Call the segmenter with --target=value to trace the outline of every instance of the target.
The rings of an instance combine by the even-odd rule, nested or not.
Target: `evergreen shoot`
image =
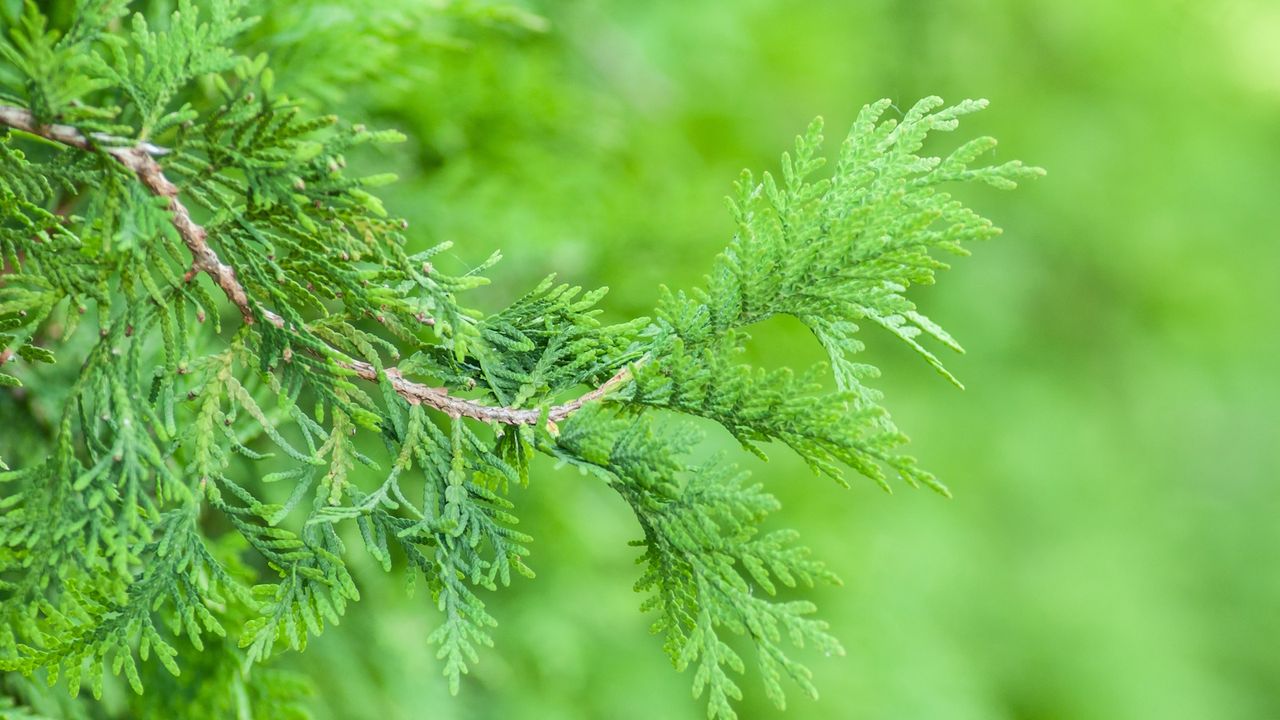
[[[346,160],[367,145],[399,142],[403,136],[322,113],[275,90],[271,58],[242,56],[238,38],[253,28],[252,5],[238,0],[181,1],[166,22],[148,22],[121,0],[82,0],[68,22],[54,24],[33,2],[3,20],[0,59],[0,564],[0,662],[14,718],[39,690],[27,677],[100,697],[107,682],[131,687],[133,717],[292,717],[306,717],[299,678],[274,669],[268,659],[306,644],[349,613],[367,612],[347,563],[360,552],[418,584],[438,628],[429,637],[453,692],[496,641],[486,595],[532,577],[537,554],[508,490],[529,484],[534,456],[548,456],[615,491],[634,514],[640,605],[676,669],[688,669],[711,718],[733,718],[747,665],[779,708],[789,687],[817,696],[798,649],[843,653],[803,590],[839,580],[788,531],[761,529],[779,502],[725,456],[696,460],[694,417],[717,422],[750,453],[795,452],[818,474],[844,484],[857,474],[888,489],[897,481],[948,491],[902,450],[905,440],[873,386],[877,369],[858,360],[868,325],[885,329],[954,383],[931,347],[961,348],[911,303],[910,287],[933,282],[943,260],[999,230],[947,191],[965,182],[1007,188],[1042,171],[1014,162],[986,165],[994,139],[972,139],[942,158],[920,153],[930,134],[950,131],[986,102],[924,99],[902,114],[884,100],[865,107],[847,135],[830,153],[816,120],[773,174],[742,174],[729,205],[737,229],[699,287],[663,292],[651,316],[613,325],[599,319],[604,294],[548,279],[497,313],[470,306],[493,261],[455,273],[438,257],[445,245],[414,252],[413,231],[384,206],[375,189],[395,178],[349,173]],[[751,327],[778,314],[806,324],[829,357],[829,364],[800,370],[752,368],[741,360]]]

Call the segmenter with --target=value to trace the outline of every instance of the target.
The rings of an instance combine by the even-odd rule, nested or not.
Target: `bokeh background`
[[[1013,193],[965,189],[962,195],[1007,230],[915,298],[970,349],[948,363],[969,389],[959,393],[887,336],[867,336],[888,402],[923,463],[952,487],[954,500],[904,488],[890,497],[864,481],[845,491],[812,475],[784,448],[749,466],[785,504],[775,523],[796,527],[846,582],[816,599],[849,651],[846,657],[805,656],[824,695],[816,703],[794,693],[786,718],[982,720],[1280,718],[1280,236],[1280,6],[1272,0],[865,0],[686,0],[680,3],[527,0],[525,4],[279,1],[253,4],[263,17],[246,42],[273,54],[279,85],[321,108],[409,134],[409,143],[355,161],[405,178],[386,193],[391,210],[408,218],[420,245],[454,240],[449,262],[465,268],[502,249],[493,285],[470,300],[497,309],[552,271],[575,283],[612,288],[604,306],[614,320],[648,314],[660,285],[693,286],[733,231],[722,201],[741,168],[773,169],[795,134],[820,113],[837,136],[863,103],[888,96],[903,110],[923,95],[990,98],[992,108],[961,126],[964,137],[991,133],[1003,142],[993,160],[1018,158],[1046,167],[1050,175]],[[279,660],[312,676],[320,717],[349,720],[441,718],[699,718],[706,712],[690,695],[691,676],[673,673],[633,594],[636,527],[625,506],[597,483],[547,464],[516,494],[539,576],[491,598],[498,647],[485,653],[459,698],[449,698],[427,637],[436,619],[428,599],[407,597],[397,576],[362,570],[363,602],[305,653]],[[750,361],[770,366],[818,361],[818,347],[797,324],[777,319],[754,331]],[[742,717],[778,717],[750,678]],[[726,433],[707,427],[707,448],[734,448]]]

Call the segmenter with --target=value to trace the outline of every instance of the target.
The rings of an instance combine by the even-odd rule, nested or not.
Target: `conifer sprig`
[[[714,420],[756,455],[777,442],[841,483],[846,466],[889,489],[887,472],[946,491],[900,449],[905,440],[868,383],[876,370],[858,362],[860,324],[877,324],[910,345],[945,374],[924,340],[960,347],[911,303],[906,292],[944,266],[931,255],[996,233],[989,222],[940,189],[962,181],[1005,188],[1040,171],[1015,163],[973,168],[995,141],[974,140],[943,159],[917,155],[930,132],[947,130],[984,103],[923,100],[895,122],[885,101],[865,108],[825,178],[817,123],[782,161],[782,180],[745,174],[730,205],[738,230],[701,289],[664,293],[652,317],[608,325],[597,318],[602,294],[547,280],[497,313],[482,313],[461,303],[497,257],[457,276],[435,266],[441,246],[411,254],[405,223],[389,215],[374,192],[389,176],[351,177],[346,156],[400,137],[316,114],[276,91],[268,58],[238,55],[238,35],[252,24],[236,0],[182,1],[168,23],[123,22],[126,2],[82,2],[72,26],[55,31],[32,3],[0,46],[0,385],[43,397],[57,411],[15,441],[0,435],[0,670],[63,676],[74,694],[85,680],[96,698],[115,675],[140,694],[137,715],[160,715],[191,687],[156,674],[156,664],[176,676],[184,664],[236,687],[236,712],[297,716],[298,685],[262,664],[282,648],[301,650],[361,597],[349,560],[358,547],[388,572],[399,567],[425,585],[441,620],[431,636],[453,691],[495,638],[483,595],[530,576],[531,541],[506,490],[529,483],[532,456],[547,455],[611,486],[636,516],[643,569],[637,588],[676,668],[694,667],[695,692],[707,692],[709,716],[731,718],[745,662],[736,636],[753,650],[769,698],[783,705],[783,676],[814,696],[810,675],[788,646],[843,652],[795,589],[837,580],[787,531],[760,530],[779,503],[725,459],[690,461],[699,434],[680,417]],[[831,368],[766,370],[740,362],[751,326],[779,313],[800,318],[829,353]],[[18,394],[0,389],[0,410],[28,413]]]

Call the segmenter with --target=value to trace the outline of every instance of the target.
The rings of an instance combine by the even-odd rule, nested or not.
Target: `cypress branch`
[[[821,123],[815,123],[781,162],[781,178],[745,173],[730,204],[737,231],[700,288],[663,292],[652,316],[609,325],[597,318],[604,294],[546,280],[499,312],[483,313],[462,304],[498,257],[455,275],[435,265],[447,244],[412,253],[406,224],[390,215],[375,192],[388,176],[350,177],[346,155],[401,136],[344,123],[275,92],[269,59],[240,56],[240,36],[252,23],[237,0],[181,1],[166,28],[156,29],[115,1],[81,2],[71,26],[55,32],[33,3],[0,43],[0,316],[0,411],[42,418],[0,438],[0,672],[61,674],[71,693],[120,681],[141,695],[129,707],[162,715],[189,694],[213,692],[163,677],[186,666],[237,691],[236,708],[210,700],[207,713],[298,717],[297,683],[270,667],[270,659],[337,624],[362,594],[348,560],[361,547],[378,566],[426,584],[440,623],[430,635],[452,691],[493,641],[494,617],[481,596],[532,575],[530,542],[507,489],[529,483],[533,456],[551,457],[612,488],[636,518],[642,572],[636,587],[675,667],[691,667],[711,717],[734,717],[745,646],[754,652],[767,695],[781,708],[784,677],[817,694],[792,645],[844,652],[810,604],[780,590],[839,581],[787,530],[763,533],[760,525],[780,504],[725,457],[699,464],[688,459],[701,437],[683,418],[714,420],[757,456],[782,446],[842,485],[848,469],[890,489],[891,477],[948,492],[901,449],[905,441],[872,385],[877,370],[857,360],[862,325],[883,327],[953,381],[926,341],[959,351],[958,343],[917,309],[907,294],[946,266],[933,256],[997,234],[991,223],[946,192],[949,184],[979,182],[1006,189],[1041,172],[1017,163],[975,167],[995,141],[972,140],[944,158],[918,155],[930,133],[950,131],[985,102],[925,99],[898,119],[885,119],[887,101],[865,107],[826,174]],[[778,314],[792,315],[810,329],[831,363],[801,371],[754,368],[740,361],[751,326]],[[241,321],[222,333],[223,312]]]

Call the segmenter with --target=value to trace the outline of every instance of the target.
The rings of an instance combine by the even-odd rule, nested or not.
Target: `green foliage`
[[[64,33],[51,29],[35,2],[24,2],[21,16],[9,30],[8,42],[0,44],[0,58],[4,59],[3,73],[5,88],[19,91],[17,95],[1,94],[5,99],[18,98],[40,118],[61,118],[66,111],[76,112],[78,101],[89,93],[107,87],[107,81],[99,75],[95,66],[96,55],[90,49],[103,37],[106,26],[125,13],[126,0],[114,0],[100,3],[83,3],[79,5],[72,25]]]
[[[461,304],[498,258],[456,273],[439,268],[447,243],[417,254],[407,250],[407,229],[371,191],[393,177],[348,175],[348,159],[405,138],[348,124],[278,92],[267,55],[243,56],[237,44],[252,25],[239,2],[184,2],[162,22],[123,18],[123,3],[79,3],[73,24],[60,33],[30,4],[0,47],[6,133],[0,141],[0,245],[7,267],[0,281],[0,350],[16,363],[0,379],[58,408],[32,445],[0,442],[11,468],[0,473],[0,670],[63,680],[73,696],[86,684],[96,700],[117,676],[134,692],[133,716],[161,718],[194,695],[207,716],[301,717],[305,685],[265,664],[283,648],[301,651],[360,599],[351,548],[360,546],[376,565],[422,584],[441,618],[430,636],[453,693],[494,637],[495,620],[481,596],[528,576],[532,538],[521,530],[510,488],[529,485],[529,464],[537,453],[574,465],[619,493],[640,526],[643,606],[677,669],[693,666],[695,695],[708,694],[708,716],[734,718],[744,664],[734,636],[752,645],[767,696],[782,707],[784,675],[815,696],[809,672],[783,645],[844,652],[797,590],[836,580],[788,531],[760,529],[778,502],[725,459],[692,462],[698,435],[678,415],[713,419],[759,456],[771,440],[789,446],[817,472],[840,480],[843,464],[887,487],[884,466],[911,482],[943,487],[897,450],[905,440],[865,382],[874,369],[856,363],[858,322],[880,324],[942,368],[919,337],[959,347],[904,296],[911,285],[930,282],[941,264],[929,254],[994,234],[991,224],[938,188],[947,183],[977,181],[1004,188],[1039,172],[1015,163],[970,169],[993,141],[974,140],[944,159],[916,156],[930,130],[948,130],[982,103],[920,102],[899,121],[880,121],[888,103],[869,105],[853,128],[830,178],[819,179],[821,136],[816,123],[783,161],[783,182],[745,175],[731,206],[739,229],[702,288],[664,295],[652,319],[605,324],[597,306],[605,293],[545,281],[501,310],[487,313]],[[737,362],[750,326],[777,314],[790,314],[806,324],[830,354],[836,390],[825,389],[826,369],[767,371]],[[539,24],[514,12],[479,15],[536,30]]]
[[[785,703],[781,680],[783,673],[816,698],[809,670],[786,654],[780,645],[784,639],[801,648],[807,643],[829,654],[845,652],[823,622],[806,617],[817,610],[811,602],[774,600],[779,585],[813,587],[815,581],[839,582],[820,562],[811,559],[807,548],[795,545],[797,534],[789,529],[759,535],[759,524],[780,505],[758,485],[744,486],[745,474],[720,458],[695,467],[681,459],[697,441],[697,434],[677,424],[660,429],[651,414],[613,413],[596,406],[577,413],[559,436],[554,452],[558,457],[602,477],[629,503],[643,531],[641,564],[646,568],[635,589],[649,594],[641,609],[658,612],[652,631],[665,635],[664,647],[679,671],[696,662],[694,696],[709,688],[708,717],[736,717],[729,699],[741,699],[741,689],[725,669],[743,673],[744,661],[719,635],[720,630],[747,637],[754,646],[767,693],[780,709]]]
[[[939,110],[941,98],[926,98],[898,120],[879,121],[889,106],[887,99],[863,109],[843,145],[831,178],[813,177],[824,164],[820,119],[797,141],[795,155],[782,156],[783,186],[766,172],[759,183],[746,171],[730,204],[739,229],[733,241],[718,260],[705,290],[666,296],[659,311],[661,328],[678,339],[653,371],[643,373],[637,384],[637,401],[718,419],[750,449],[754,440],[779,439],[798,451],[815,470],[839,478],[838,459],[888,488],[879,464],[888,464],[910,483],[924,483],[946,494],[945,488],[911,459],[893,452],[905,440],[864,380],[876,376],[876,369],[851,359],[865,347],[856,336],[859,322],[874,322],[907,343],[950,381],[960,384],[917,338],[924,334],[959,352],[960,346],[904,296],[911,284],[932,284],[936,270],[947,267],[929,253],[934,249],[963,255],[962,243],[998,234],[990,222],[938,188],[950,182],[981,182],[1006,190],[1017,186],[1015,180],[1043,173],[1014,161],[994,167],[968,167],[996,144],[991,137],[970,141],[944,159],[916,156],[930,131],[954,131],[960,116],[985,107],[985,101],[969,101]],[[804,322],[828,351],[842,395],[808,396],[820,387],[811,380],[793,380],[786,369],[770,374],[730,365],[739,329],[784,312]]]

